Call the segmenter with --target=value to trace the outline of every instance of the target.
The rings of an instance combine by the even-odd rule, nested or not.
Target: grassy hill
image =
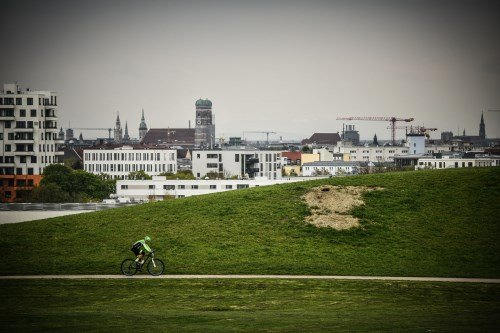
[[[480,277],[500,277],[500,204],[500,168],[478,168],[379,174],[323,180],[249,189],[141,205],[137,206],[56,218],[40,221],[0,226],[0,247],[9,263],[1,274],[39,274],[118,273],[121,260],[132,255],[129,249],[131,243],[147,234],[153,238],[153,244],[158,256],[166,260],[168,274],[198,273],[203,274],[242,273],[372,275]],[[354,209],[352,213],[361,219],[362,228],[344,231],[317,228],[302,221],[310,212],[300,197],[311,188],[323,184],[377,186],[385,189],[364,194],[365,205]]]

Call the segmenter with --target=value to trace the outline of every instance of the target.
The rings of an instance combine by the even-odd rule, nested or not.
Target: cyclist
[[[133,245],[131,249],[132,251],[136,256],[136,265],[139,270],[144,262],[144,257],[145,253],[144,251],[151,253],[152,251],[147,242],[151,243],[151,239],[149,236],[145,236],[144,239],[136,241]]]

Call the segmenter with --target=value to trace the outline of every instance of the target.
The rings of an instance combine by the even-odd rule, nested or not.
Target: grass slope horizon
[[[461,169],[390,173],[337,178],[255,188],[186,198],[24,223],[0,225],[0,245],[9,261],[8,269],[2,271],[1,275],[32,274],[118,274],[120,261],[132,255],[130,248],[131,243],[147,234],[153,238],[152,246],[167,265],[165,274],[294,274],[483,277],[500,278],[500,209],[498,201],[500,193],[500,168]],[[317,228],[303,221],[310,211],[301,197],[311,188],[325,184],[382,187],[384,190],[367,192],[363,196],[365,204],[352,210],[352,214],[360,219],[362,227],[343,231]]]

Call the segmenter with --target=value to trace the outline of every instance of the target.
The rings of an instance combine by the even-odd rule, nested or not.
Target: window
[[[27,105],[33,105],[33,98],[27,98]]]
[[[30,112],[30,116],[32,117],[36,117],[36,109],[31,109]]]
[[[191,185],[191,189],[198,189],[198,185]]]
[[[225,185],[225,188],[228,189],[232,189],[232,185]]]
[[[214,159],[218,158],[218,154],[207,154],[207,158],[210,159]]]
[[[148,187],[149,189],[153,189],[156,187],[153,185],[149,185]]]
[[[242,189],[249,188],[249,185],[247,184],[237,184],[237,189]]]
[[[175,190],[175,185],[164,185],[163,188],[165,190]]]
[[[128,189],[128,185],[121,185],[121,189]]]
[[[26,117],[26,110],[24,109],[20,109],[20,117]]]
[[[216,168],[218,167],[217,163],[207,163],[207,168]]]
[[[239,162],[239,154],[235,154],[235,162]]]
[[[215,185],[210,185],[210,189],[215,189],[218,187]]]
[[[10,152],[11,150],[11,145],[10,144],[6,144],[4,147],[4,148],[6,152]]]
[[[185,185],[178,185],[178,189],[185,189]]]

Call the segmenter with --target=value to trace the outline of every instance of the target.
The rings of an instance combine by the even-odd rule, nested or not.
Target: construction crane
[[[392,144],[395,145],[395,130],[396,128],[395,123],[399,121],[410,122],[414,120],[414,118],[406,118],[386,117],[338,117],[337,120],[358,120],[379,121],[389,121],[390,123]]]
[[[111,132],[114,131],[110,128],[71,128],[69,129],[80,130],[97,130],[101,131],[104,130],[108,131],[108,135],[110,140],[111,138]]]
[[[247,131],[243,132],[244,135],[243,136],[245,137],[245,133],[265,133],[266,135],[266,143],[268,146],[269,142],[269,134],[277,134],[276,132],[270,131]]]
[[[430,136],[429,131],[435,131],[438,129],[436,128],[429,128],[422,126],[396,126],[393,128],[398,129],[405,129],[408,135],[408,129],[410,134],[424,134],[428,139]],[[387,129],[392,129],[392,126],[388,126]]]

